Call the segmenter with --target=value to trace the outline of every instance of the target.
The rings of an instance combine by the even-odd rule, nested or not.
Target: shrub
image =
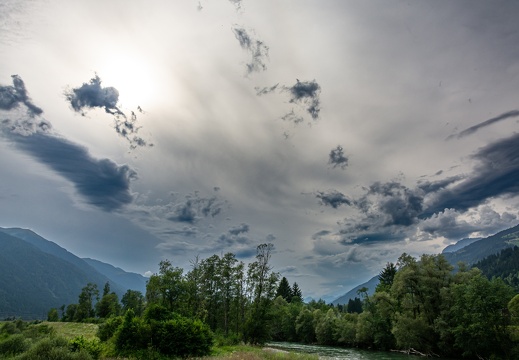
[[[104,323],[100,324],[97,333],[97,335],[101,341],[106,341],[114,336],[114,335],[119,327],[123,322],[123,317],[119,316],[120,317],[114,317],[107,319]]]
[[[19,334],[15,334],[0,342],[0,355],[11,356],[19,354],[25,352],[29,348],[29,344],[23,335]]]
[[[16,360],[92,360],[92,357],[87,352],[83,351],[74,353],[69,351],[68,347],[68,343],[66,339],[58,337],[52,338],[44,338],[39,341],[26,352],[18,356]]]
[[[184,358],[190,356],[203,356],[209,354],[213,341],[213,336],[209,327],[201,321],[195,318],[195,320],[178,316],[175,320],[169,320],[160,324],[161,326],[157,328],[158,332],[154,337],[157,341],[156,346],[160,353],[171,356]]]
[[[135,317],[132,309],[129,309],[125,315],[123,323],[117,330],[115,334],[115,345],[117,350],[120,351],[137,350],[146,349],[151,340],[151,330],[149,324],[146,323],[140,318]]]
[[[99,359],[100,355],[102,351],[102,347],[98,339],[87,340],[82,336],[78,336],[73,339],[69,341],[68,346],[70,351],[75,352],[85,351],[90,354],[93,359]]]

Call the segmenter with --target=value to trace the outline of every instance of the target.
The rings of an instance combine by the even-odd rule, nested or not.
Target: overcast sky
[[[233,251],[243,262],[253,261],[257,244],[274,243],[273,268],[301,287],[304,296],[332,300],[378,273],[387,262],[394,262],[404,252],[414,255],[437,252],[462,238],[488,235],[518,224],[519,165],[519,29],[517,1],[426,1],[192,0],[114,1],[2,0],[0,10],[0,227],[26,227],[82,257],[92,257],[137,273],[156,272],[161,258],[189,270],[190,260]]]

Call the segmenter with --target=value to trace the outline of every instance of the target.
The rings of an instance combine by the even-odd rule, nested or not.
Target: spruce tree
[[[302,293],[297,283],[295,281],[292,287],[292,301],[300,302],[304,302],[303,301]]]
[[[281,280],[276,293],[276,297],[280,296],[285,300],[290,303],[292,299],[293,293],[288,281],[284,276]]]

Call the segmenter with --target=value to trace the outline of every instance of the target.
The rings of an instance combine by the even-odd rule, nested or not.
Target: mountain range
[[[77,302],[81,290],[89,282],[97,285],[101,291],[107,281],[112,289],[120,298],[129,289],[145,292],[147,278],[139,274],[129,272],[94,259],[78,257],[55,243],[44,238],[30,230],[18,228],[0,228],[0,318],[15,317],[26,319],[44,319],[50,309]],[[519,225],[482,239],[464,239],[444,250],[443,254],[454,267],[458,262],[463,261],[469,266],[508,247],[519,245]],[[349,300],[359,296],[357,291],[363,287],[368,288],[368,295],[373,294],[378,283],[378,275],[368,281],[354,288],[332,302],[332,304],[347,304]]]
[[[30,230],[18,228],[0,228],[0,319],[11,317],[19,317],[25,319],[44,319],[50,309],[73,303],[77,303],[80,292],[87,283],[95,283],[101,292],[105,283],[109,281],[111,289],[121,298],[128,289],[137,290],[145,294],[146,278],[140,274],[126,272],[109,264],[92,259],[81,259],[55,243],[44,238]]]
[[[455,267],[459,262],[463,262],[470,267],[479,261],[484,259],[491,255],[496,254],[507,248],[515,246],[519,246],[519,225],[510,228],[485,238],[477,238],[463,239],[452,245],[445,248],[442,253],[449,262]],[[377,275],[367,282],[357,286],[332,302],[333,305],[344,304],[348,304],[349,300],[359,296],[357,292],[360,288],[365,287],[368,289],[368,295],[372,295],[375,291],[375,289],[379,282]]]

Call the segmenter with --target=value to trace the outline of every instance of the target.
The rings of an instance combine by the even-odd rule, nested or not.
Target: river
[[[387,352],[363,350],[357,349],[310,345],[306,345],[294,343],[276,342],[265,344],[269,347],[277,349],[302,353],[318,354],[320,359],[337,359],[360,360],[423,360],[423,357],[415,356],[392,352]],[[440,360],[440,358],[436,358],[435,359]]]

